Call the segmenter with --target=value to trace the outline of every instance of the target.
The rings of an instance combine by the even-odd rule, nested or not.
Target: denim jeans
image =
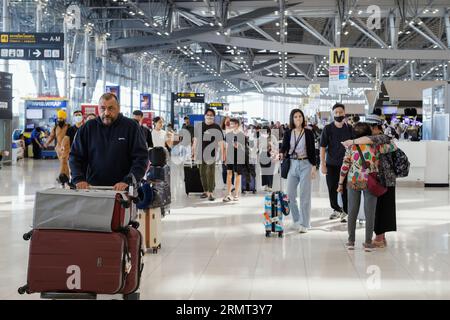
[[[287,180],[288,186],[289,207],[295,224],[308,228],[310,228],[310,216],[311,208],[312,186],[311,176],[312,164],[307,160],[291,160],[290,168]],[[297,201],[297,197],[298,189],[300,189],[300,211]]]

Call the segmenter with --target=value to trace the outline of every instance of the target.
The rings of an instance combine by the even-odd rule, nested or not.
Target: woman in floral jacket
[[[393,143],[389,144],[376,145],[368,144],[361,144],[359,147],[365,159],[361,159],[357,145],[352,145],[346,152],[341,170],[338,192],[343,192],[344,181],[346,176],[348,177],[347,185],[348,193],[348,228],[349,238],[346,245],[349,250],[353,250],[355,245],[355,236],[356,222],[361,200],[361,192],[364,196],[364,208],[366,219],[366,229],[365,242],[362,244],[366,251],[371,251],[376,247],[372,242],[372,236],[374,229],[376,205],[377,205],[377,197],[368,190],[368,180],[369,174],[378,171],[380,155],[395,151],[396,147]],[[366,123],[357,123],[354,128],[354,133],[355,139],[372,135],[371,127]],[[366,162],[368,167],[364,169],[362,160]]]
[[[388,153],[384,154],[381,154],[378,169],[379,169],[378,174],[380,182],[383,186],[387,187],[387,192],[378,198],[376,209],[374,229],[376,236],[372,243],[377,247],[383,248],[387,245],[385,233],[397,230],[396,221],[396,194],[395,190],[396,182],[396,176],[393,165],[392,153]],[[376,146],[390,143],[394,136],[383,134],[382,121],[377,115],[368,115],[365,122],[371,126],[372,134],[370,137],[363,137],[353,140],[348,140],[342,143],[347,148],[355,144],[372,144]]]

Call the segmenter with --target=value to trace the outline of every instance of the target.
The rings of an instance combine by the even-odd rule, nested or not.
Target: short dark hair
[[[143,116],[143,112],[140,110],[135,110],[134,112],[133,110],[133,115],[137,116],[141,116],[142,117]]]
[[[161,120],[162,119],[164,119],[162,117],[158,116],[156,116],[153,120],[153,121],[155,124]]]
[[[301,114],[303,118],[302,128],[305,128],[306,126],[306,119],[304,115],[303,111],[297,108],[292,110],[291,111],[289,119],[289,128],[291,129],[295,129],[294,116],[297,113],[301,113]]]
[[[371,129],[368,123],[360,122],[356,124],[353,129],[354,137],[356,139],[361,137],[368,136],[372,135]]]
[[[120,101],[119,103],[117,96],[115,94],[111,93],[107,92],[109,93],[106,93],[102,94],[102,95],[99,100],[99,101],[104,100],[109,100],[113,99],[118,103],[116,104],[120,105]]]
[[[209,108],[207,109],[206,109],[204,114],[206,115],[208,112],[212,112],[215,117],[216,113],[214,109]]]
[[[185,115],[184,120],[190,120],[190,119],[187,115],[186,117]]]
[[[78,114],[82,114],[82,111],[80,110],[75,110],[73,113],[73,115]]]
[[[231,117],[230,122],[237,123],[239,126],[240,124],[240,120],[237,118],[232,118]]]
[[[333,111],[337,108],[342,108],[345,112],[345,108],[344,104],[340,103],[335,103],[332,108],[332,112]]]
[[[86,117],[92,116],[96,117],[98,116],[94,113],[89,113],[89,115],[88,113]]]
[[[380,116],[382,115],[382,111],[381,108],[376,108],[373,110],[373,114]]]

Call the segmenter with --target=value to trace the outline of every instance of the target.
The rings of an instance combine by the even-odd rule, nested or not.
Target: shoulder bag
[[[371,193],[377,197],[381,196],[387,192],[387,188],[381,184],[378,178],[377,172],[373,172],[368,174],[368,189]],[[364,170],[368,170],[369,166],[365,160],[364,156],[359,146],[357,144],[357,149],[361,159],[363,168]]]

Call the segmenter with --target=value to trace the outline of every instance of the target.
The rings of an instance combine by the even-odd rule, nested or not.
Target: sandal
[[[376,248],[384,248],[386,246],[384,241],[379,241],[373,240],[372,243]]]

